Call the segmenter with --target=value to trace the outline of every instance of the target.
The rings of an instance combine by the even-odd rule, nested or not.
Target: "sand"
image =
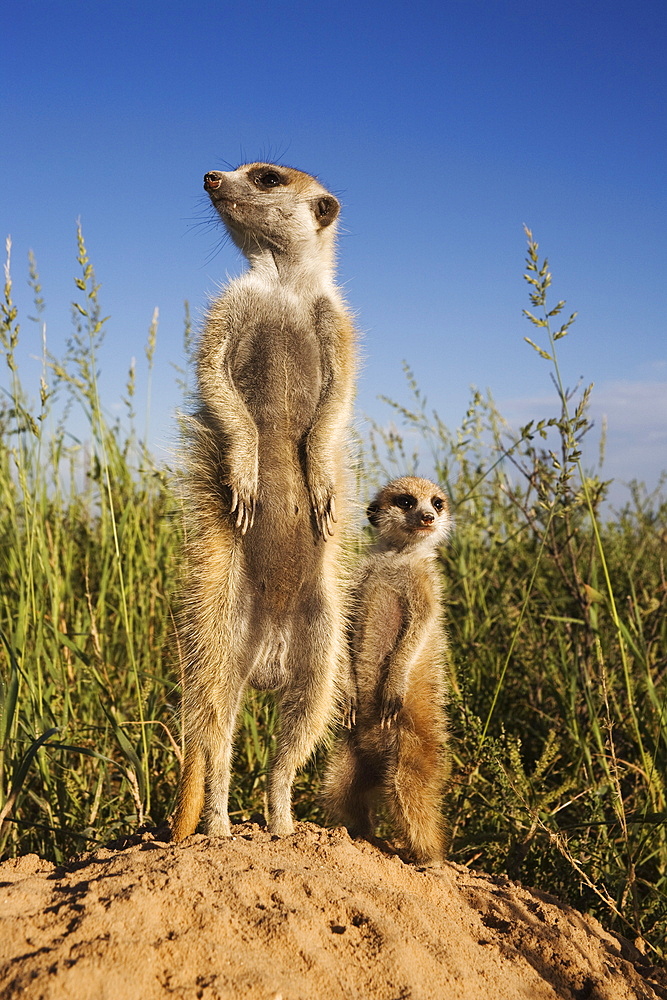
[[[350,839],[343,829],[326,830],[301,822],[293,836],[279,840],[257,824],[236,825],[232,839],[211,839],[197,834],[176,846],[145,832],[123,849],[98,849],[60,867],[31,855],[0,864],[0,998],[39,1000],[149,1000],[172,998],[211,1000],[508,1000],[611,1000],[667,998],[667,980],[629,943],[603,930],[600,924],[541,892],[453,864],[430,870],[408,865],[386,849]]]

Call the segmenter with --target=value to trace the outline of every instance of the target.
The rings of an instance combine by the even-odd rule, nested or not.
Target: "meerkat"
[[[351,412],[355,364],[353,323],[334,280],[335,231],[340,204],[314,177],[293,168],[255,162],[227,172],[210,171],[203,184],[229,235],[248,260],[250,269],[229,283],[208,311],[196,359],[198,410],[187,422],[185,484],[186,571],[179,632],[184,653],[184,757],[171,834],[178,841],[194,832],[203,809],[207,834],[229,836],[228,798],[232,750],[237,717],[247,686],[276,692],[281,722],[268,781],[269,827],[278,836],[292,833],[291,790],[294,777],[326,730],[332,716],[337,676],[345,676],[346,648],[341,593],[340,538],[345,515],[344,439]]]
[[[375,543],[361,563],[353,580],[349,630],[353,677],[357,685],[356,724],[335,743],[324,780],[324,804],[333,821],[345,823],[352,835],[370,839],[374,832],[376,803],[383,801],[413,860],[434,865],[444,858],[446,839],[441,803],[450,768],[447,740],[444,670],[447,640],[441,604],[441,583],[436,561],[437,550],[452,530],[448,502],[440,487],[423,478],[404,477],[387,484],[369,505],[367,515],[378,536]]]

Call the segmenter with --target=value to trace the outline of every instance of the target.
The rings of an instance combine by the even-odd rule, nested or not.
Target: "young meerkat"
[[[296,773],[324,732],[334,710],[336,674],[345,675],[346,651],[341,597],[340,534],[344,519],[344,440],[350,416],[355,368],[352,321],[334,281],[334,242],[339,203],[314,177],[292,168],[254,162],[227,172],[207,172],[203,184],[229,234],[251,266],[209,308],[196,359],[198,412],[187,420],[185,485],[186,573],[179,630],[184,656],[183,718],[185,751],[171,837],[179,841],[195,830],[203,808],[209,835],[229,835],[228,798],[233,741],[237,717],[247,686],[276,692],[282,722],[269,775],[269,826],[279,836],[292,833],[291,788]]]
[[[441,581],[436,563],[437,549],[450,534],[451,522],[447,500],[440,487],[422,478],[404,477],[387,484],[369,505],[367,514],[378,535],[375,543],[361,563],[352,584],[350,644],[357,699],[356,725],[339,739],[332,752],[324,782],[324,803],[332,819],[345,824],[352,835],[370,839],[374,831],[374,806],[382,799],[413,860],[436,865],[445,855],[445,827],[441,809],[444,788],[450,773],[446,726],[444,669],[447,641],[441,605]]]

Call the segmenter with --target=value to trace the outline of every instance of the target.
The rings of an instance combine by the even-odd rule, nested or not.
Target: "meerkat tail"
[[[172,840],[178,842],[191,835],[196,829],[204,803],[205,785],[205,759],[204,754],[200,747],[190,747],[186,749],[181,775],[176,807],[171,826],[172,832]]]
[[[440,863],[444,858],[446,843],[444,818],[441,809],[444,782],[443,769],[437,747],[426,745],[413,734],[403,731],[399,735],[397,761],[391,784],[391,793],[387,799],[394,821],[406,840],[409,852],[416,860],[428,863]]]

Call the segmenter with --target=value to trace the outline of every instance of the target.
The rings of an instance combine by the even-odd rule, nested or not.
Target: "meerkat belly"
[[[353,652],[361,715],[375,720],[379,701],[389,666],[389,662],[404,628],[404,616],[399,597],[396,592],[388,588],[369,586],[363,596],[363,610],[358,619],[354,631]]]
[[[304,455],[305,437],[314,420],[322,386],[320,350],[312,329],[292,317],[283,316],[280,323],[258,324],[251,338],[246,339],[244,357],[239,359],[234,379],[258,430],[258,490],[255,522],[243,541],[247,562],[257,602],[271,615],[287,613],[301,604],[303,588],[310,589],[315,585],[323,547],[313,531],[310,502],[305,476]]]

